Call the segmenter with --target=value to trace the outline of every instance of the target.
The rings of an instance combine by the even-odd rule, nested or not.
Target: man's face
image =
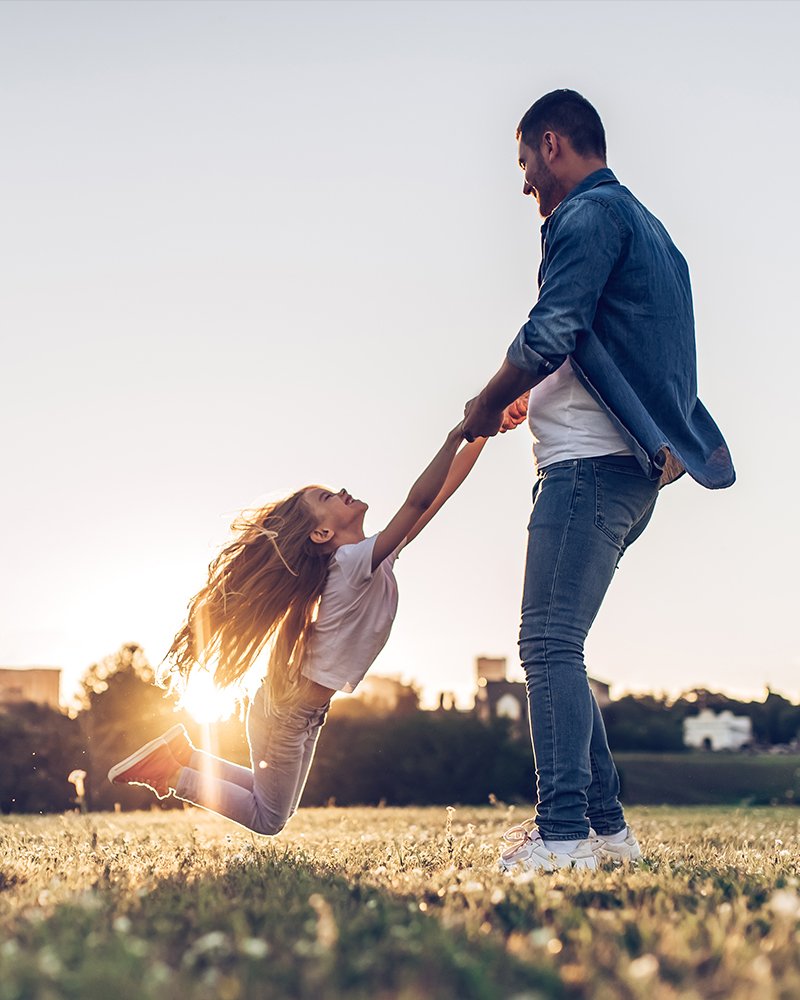
[[[518,151],[518,158],[519,164],[524,173],[523,191],[524,195],[533,195],[538,203],[540,215],[544,218],[550,215],[560,202],[562,195],[557,179],[545,162],[539,150],[530,148],[520,137]]]

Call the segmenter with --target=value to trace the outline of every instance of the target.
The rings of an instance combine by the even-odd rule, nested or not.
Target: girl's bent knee
[[[250,826],[254,833],[264,836],[276,836],[283,830],[287,823],[287,819],[282,819],[278,820],[256,814],[254,820]]]

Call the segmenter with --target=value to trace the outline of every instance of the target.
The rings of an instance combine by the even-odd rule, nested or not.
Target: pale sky
[[[496,368],[535,300],[540,222],[534,201],[522,197],[514,131],[533,100],[555,87],[573,87],[595,104],[607,129],[610,168],[662,220],[689,261],[695,294],[700,394],[731,446],[739,480],[733,489],[711,493],[685,478],[663,492],[650,529],[625,558],[589,639],[589,672],[612,683],[612,693],[707,686],[759,697],[766,682],[794,699],[800,698],[800,656],[793,632],[799,609],[797,517],[800,469],[792,450],[798,423],[797,251],[800,76],[796,54],[800,9],[796,3],[432,3],[66,3],[0,4],[2,343],[0,398],[5,474],[0,503],[0,666],[53,665],[65,668],[65,695],[86,665],[134,640],[158,663],[237,509],[315,481],[346,489],[369,502],[368,533],[382,529],[463,408]],[[489,444],[468,482],[398,563],[400,609],[391,639],[374,668],[471,701],[476,655],[500,655],[517,665],[517,626],[533,470],[529,432],[524,427]]]

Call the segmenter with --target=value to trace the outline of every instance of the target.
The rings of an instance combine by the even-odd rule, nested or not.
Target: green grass
[[[623,796],[626,801],[649,805],[658,804],[702,805],[708,804],[761,805],[793,804],[800,801],[800,757],[796,755],[754,755],[699,752],[674,754],[615,753],[615,759],[623,785]]]
[[[0,819],[0,1000],[148,1000],[157,998],[365,1000],[590,998],[594,1000],[751,1000],[789,1000],[800,996],[799,812],[794,809],[660,808],[630,810],[648,859],[642,867],[509,878],[496,871],[497,835],[525,814],[504,809],[303,809],[279,838],[267,841],[200,811]]]

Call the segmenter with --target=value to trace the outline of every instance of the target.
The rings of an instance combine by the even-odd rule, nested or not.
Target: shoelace
[[[538,832],[535,827],[535,820],[529,819],[508,829],[503,835],[503,840],[512,845],[502,853],[502,857],[506,858],[510,857],[522,846],[527,842],[539,837]]]

